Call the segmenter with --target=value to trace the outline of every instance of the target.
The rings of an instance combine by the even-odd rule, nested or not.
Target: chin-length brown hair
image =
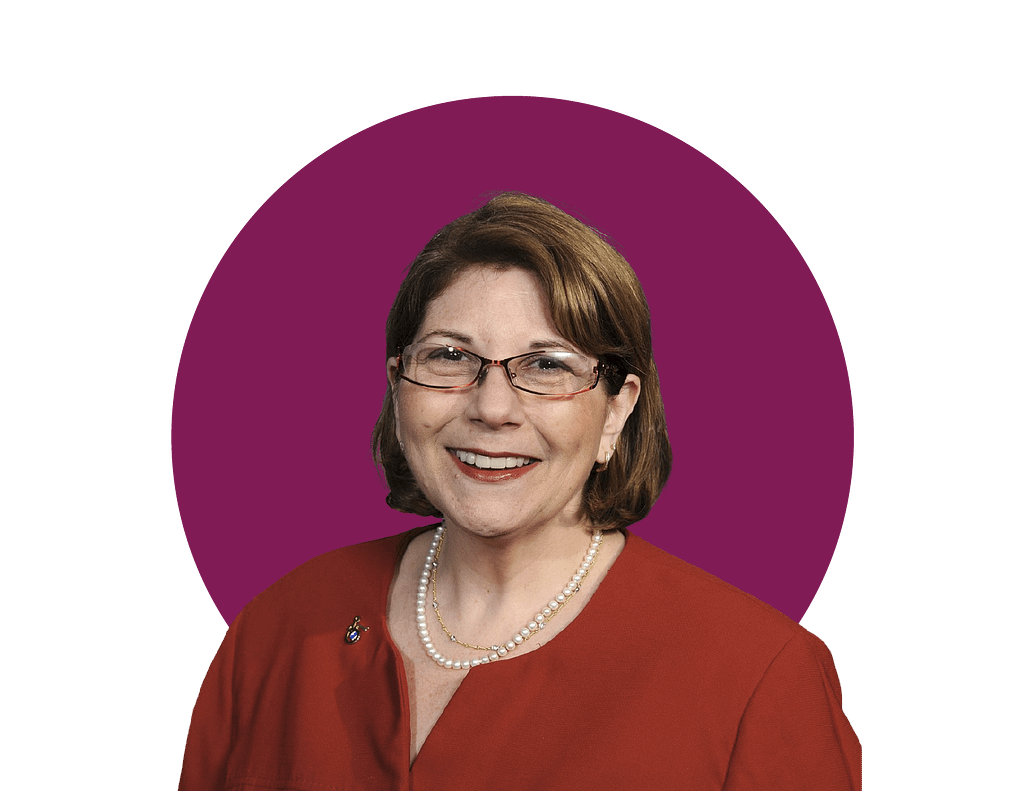
[[[617,395],[627,374],[636,374],[641,381],[640,397],[620,436],[608,466],[596,465],[584,487],[583,510],[594,526],[609,528],[625,527],[645,517],[668,479],[672,457],[652,347],[649,309],[641,287],[630,265],[593,229],[540,199],[517,193],[500,193],[479,209],[441,228],[411,264],[391,309],[386,323],[386,358],[395,357],[416,338],[429,304],[446,290],[463,271],[482,266],[500,269],[519,268],[537,275],[548,302],[554,326],[562,336],[582,350],[615,367],[603,381],[608,395]],[[416,386],[397,379],[389,384],[373,434],[373,452],[391,490],[386,502],[394,509],[426,516],[443,516],[420,490],[396,439],[393,387]]]

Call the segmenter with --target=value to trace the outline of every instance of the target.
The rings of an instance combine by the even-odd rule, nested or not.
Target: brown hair
[[[627,373],[637,374],[641,381],[640,397],[618,440],[617,447],[607,467],[596,465],[584,487],[583,505],[586,516],[598,527],[622,528],[645,517],[667,481],[672,461],[657,373],[652,352],[649,309],[641,287],[630,265],[593,229],[538,198],[516,193],[500,193],[479,209],[456,220],[439,231],[411,264],[386,321],[386,357],[394,357],[415,340],[430,302],[440,296],[464,270],[484,265],[500,269],[519,268],[536,274],[547,297],[554,326],[564,338],[615,368],[604,381],[609,395],[618,394]],[[419,488],[397,442],[392,388],[397,384],[389,386],[373,434],[374,458],[382,466],[390,492],[386,502],[394,509],[426,516],[442,516]]]

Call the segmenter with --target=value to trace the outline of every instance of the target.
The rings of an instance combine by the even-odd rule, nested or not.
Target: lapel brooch
[[[346,630],[344,636],[345,643],[350,644],[356,643],[360,638],[362,636],[360,630],[364,631],[369,630],[369,627],[360,624],[360,616],[355,616],[355,617],[352,623]]]

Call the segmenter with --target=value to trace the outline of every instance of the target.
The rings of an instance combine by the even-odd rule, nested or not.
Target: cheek
[[[397,397],[395,405],[397,420],[402,437],[406,444],[425,442],[447,425],[456,415],[451,402],[438,399],[435,394],[427,392],[421,394],[407,391]]]
[[[600,443],[606,418],[605,409],[600,405],[587,404],[581,408],[577,405],[543,422],[552,430],[551,436],[561,448],[575,456],[580,456],[580,465],[590,465],[589,455],[595,453]]]

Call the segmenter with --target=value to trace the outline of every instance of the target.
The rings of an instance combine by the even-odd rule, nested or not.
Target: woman
[[[653,547],[625,529],[646,515],[667,479],[671,461],[643,291],[627,263],[593,231],[541,200],[507,193],[442,229],[412,263],[387,322],[387,392],[373,445],[390,487],[390,507],[444,520],[411,533],[330,552],[297,569],[255,599],[232,625],[199,695],[187,746],[181,789],[646,789],[859,789],[861,748],[841,709],[838,679],[825,645],[786,617],[715,578]]]

